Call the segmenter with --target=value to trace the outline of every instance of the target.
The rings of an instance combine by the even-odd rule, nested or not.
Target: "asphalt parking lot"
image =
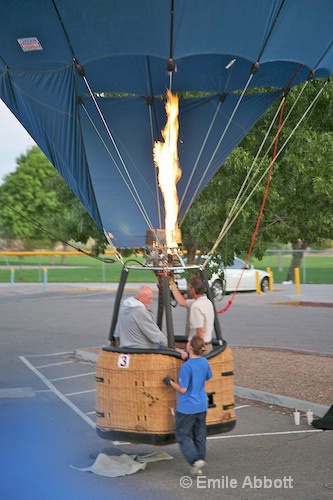
[[[331,431],[317,431],[302,418],[300,426],[295,426],[291,415],[265,405],[236,403],[237,426],[230,433],[210,437],[208,441],[207,472],[199,482],[188,478],[189,470],[175,443],[164,446],[163,450],[172,456],[173,460],[148,464],[146,470],[127,477],[109,478],[79,471],[73,468],[89,467],[101,451],[111,454],[147,454],[161,448],[138,444],[116,444],[99,439],[95,431],[94,417],[95,407],[94,364],[74,356],[77,349],[106,343],[114,297],[114,292],[95,290],[57,290],[46,293],[26,289],[20,292],[0,291],[1,337],[2,341],[0,373],[0,416],[1,440],[0,463],[2,474],[0,485],[0,498],[30,500],[40,499],[152,498],[211,498],[268,499],[299,498],[312,500],[333,498],[333,478],[331,461],[333,440]],[[274,324],[286,314],[304,330],[313,328],[306,308],[296,308],[284,305],[260,304],[254,294],[246,294],[238,303],[234,317],[223,320],[226,329],[241,331],[243,322],[250,322],[256,330],[256,342],[268,342],[269,336],[264,325],[269,317]],[[318,335],[325,349],[330,350],[332,308],[313,307],[310,312],[314,322],[317,315]],[[308,349],[318,347],[318,337],[311,346],[312,331],[304,335]],[[273,314],[275,306],[280,313]]]

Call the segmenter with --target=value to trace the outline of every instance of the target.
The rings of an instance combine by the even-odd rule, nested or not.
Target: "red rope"
[[[264,195],[259,215],[257,221],[255,230],[253,235],[251,244],[249,249],[244,267],[238,282],[235,290],[231,298],[228,303],[224,308],[217,312],[217,314],[221,314],[227,311],[230,307],[238,290],[244,271],[248,263],[255,241],[259,228],[267,197],[272,175],[276,157],[280,131],[281,129],[286,96],[290,88],[292,82],[303,65],[301,63],[296,69],[285,88],[283,102],[281,107],[278,128],[275,141],[275,145],[272,157],[272,160],[267,181]]]
[[[278,128],[275,140],[275,144],[272,159],[265,190],[260,210],[255,229],[253,235],[251,243],[244,266],[240,277],[235,290],[232,295],[231,300],[229,300],[227,305],[224,308],[217,312],[217,314],[221,314],[227,311],[230,307],[238,290],[240,283],[252,252],[255,241],[259,230],[260,224],[268,194],[269,189],[276,158],[278,146],[280,130],[282,125],[283,115],[285,103],[285,96],[281,107]]]

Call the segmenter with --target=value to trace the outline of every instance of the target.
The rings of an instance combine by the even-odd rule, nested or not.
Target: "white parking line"
[[[56,381],[64,380],[69,379],[81,377],[91,375],[95,375],[95,372],[88,372],[86,373],[75,375],[63,377],[58,378],[50,379],[51,382]]]
[[[250,407],[250,405],[240,405],[242,406],[238,406],[234,408],[236,410],[248,407]]]
[[[96,389],[91,389],[93,390],[89,390],[77,392],[65,394],[65,396],[71,396],[83,394],[87,393],[96,392]]]
[[[57,390],[55,386],[41,373],[23,356],[19,356],[23,363],[41,379],[47,387],[48,387],[68,406],[77,414],[87,423],[94,429],[96,428],[96,424],[84,413],[76,406],[65,396],[61,392]]]
[[[74,353],[71,351],[69,352],[63,352],[53,353],[35,354],[30,354],[26,357],[32,358],[30,357],[46,357],[62,355],[69,355]]]
[[[75,362],[73,361],[63,361],[65,362],[60,362],[56,363],[41,365],[35,367],[39,369],[41,368],[45,368],[55,366],[61,366],[67,364],[71,364]]]
[[[208,439],[225,439],[238,438],[249,437],[268,436],[285,435],[296,434],[305,433],[309,433],[324,432],[320,429],[315,429],[311,430],[307,430],[287,431],[274,432],[260,433],[247,434],[235,435],[230,435],[224,436],[225,435],[214,436],[210,436],[206,438]]]

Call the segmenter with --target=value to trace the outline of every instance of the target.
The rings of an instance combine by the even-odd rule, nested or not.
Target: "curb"
[[[281,395],[273,394],[268,392],[236,386],[234,388],[235,395],[240,398],[258,401],[265,403],[279,406],[291,409],[296,409],[305,412],[309,409],[317,416],[322,417],[328,411],[329,407],[327,406]]]
[[[31,398],[36,396],[34,395],[36,395],[34,390],[28,387],[24,387],[20,388],[8,388],[0,389],[0,399],[7,399],[12,398],[10,399],[25,398]]]
[[[333,307],[333,302],[313,301],[302,301],[292,300],[291,298],[291,300],[283,302],[276,302],[276,305],[282,305],[300,307]]]
[[[84,361],[91,362],[95,364],[96,364],[98,359],[98,355],[97,353],[83,350],[76,350],[78,351],[74,351],[74,357],[80,359]]]

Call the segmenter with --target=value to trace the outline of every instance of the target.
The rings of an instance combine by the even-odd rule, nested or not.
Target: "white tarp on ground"
[[[163,460],[171,460],[174,458],[165,452],[157,452],[142,456],[121,454],[120,456],[112,456],[104,453],[100,453],[93,464],[87,468],[78,468],[70,466],[75,469],[84,472],[91,472],[95,474],[110,477],[115,477],[124,476],[136,473],[140,470],[145,470],[147,463],[151,462],[155,462]]]

